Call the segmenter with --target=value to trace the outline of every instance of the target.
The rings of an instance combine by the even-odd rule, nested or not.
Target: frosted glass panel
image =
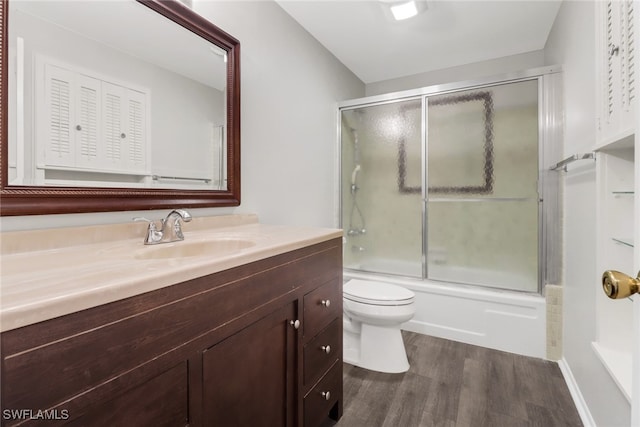
[[[465,202],[453,200],[449,201],[428,202],[428,275],[431,279],[532,292],[536,292],[538,288],[538,206],[537,201],[507,201]]]
[[[493,189],[493,158],[492,125],[493,109],[490,96],[485,90],[469,93],[434,97],[429,100],[429,193],[462,194],[486,194]]]
[[[429,97],[428,102],[428,138],[427,267],[428,277],[433,279],[533,292],[538,290],[538,95],[537,80]]]
[[[468,197],[537,197],[538,161],[538,123],[537,80],[430,97],[428,101],[428,172],[429,192],[430,196],[463,198]]]
[[[420,193],[422,144],[421,103],[419,99],[342,111],[341,145],[342,149],[342,224],[345,234],[344,261],[345,267],[366,271],[422,277],[422,202]],[[417,191],[404,191],[410,187],[416,187]],[[398,162],[402,155],[403,163]]]

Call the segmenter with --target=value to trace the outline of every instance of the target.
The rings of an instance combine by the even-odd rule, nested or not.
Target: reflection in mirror
[[[225,127],[226,51],[136,2],[81,2],[12,1],[10,5],[9,50],[9,185],[184,188],[225,190]]]
[[[0,2],[0,107],[0,215],[20,215],[187,207],[237,206],[240,202],[240,62],[238,41],[178,1],[170,0],[126,0],[114,2],[12,1]]]

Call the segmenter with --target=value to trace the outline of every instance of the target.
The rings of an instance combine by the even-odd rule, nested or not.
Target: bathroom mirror
[[[235,206],[240,204],[240,62],[238,41],[178,1],[168,0],[135,0],[108,2],[11,1],[1,2],[0,97],[0,214],[21,215],[194,207]]]

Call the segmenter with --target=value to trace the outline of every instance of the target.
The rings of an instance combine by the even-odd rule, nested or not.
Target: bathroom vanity
[[[217,226],[195,220],[185,228],[185,242],[146,248],[140,238],[21,252],[41,231],[26,232],[26,236],[3,236],[2,243],[2,425],[35,425],[47,419],[47,425],[224,426],[318,426],[328,417],[339,419],[342,412],[342,256],[341,231],[335,230],[261,225],[251,216],[231,216],[232,225],[219,217]],[[170,248],[186,244],[199,249],[213,248],[213,254],[178,251]],[[112,232],[116,236],[133,228],[141,237],[144,225],[132,224]],[[76,257],[81,259],[62,268],[60,262]],[[253,245],[238,245],[229,241],[245,241]],[[105,234],[85,231],[84,236]],[[206,242],[223,242],[221,247]]]

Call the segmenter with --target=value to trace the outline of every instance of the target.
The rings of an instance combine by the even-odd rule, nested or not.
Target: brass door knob
[[[602,280],[603,291],[610,299],[619,299],[626,298],[634,294],[639,292],[640,286],[640,272],[638,272],[637,278],[633,278],[621,272],[613,270],[608,270],[603,273]]]

